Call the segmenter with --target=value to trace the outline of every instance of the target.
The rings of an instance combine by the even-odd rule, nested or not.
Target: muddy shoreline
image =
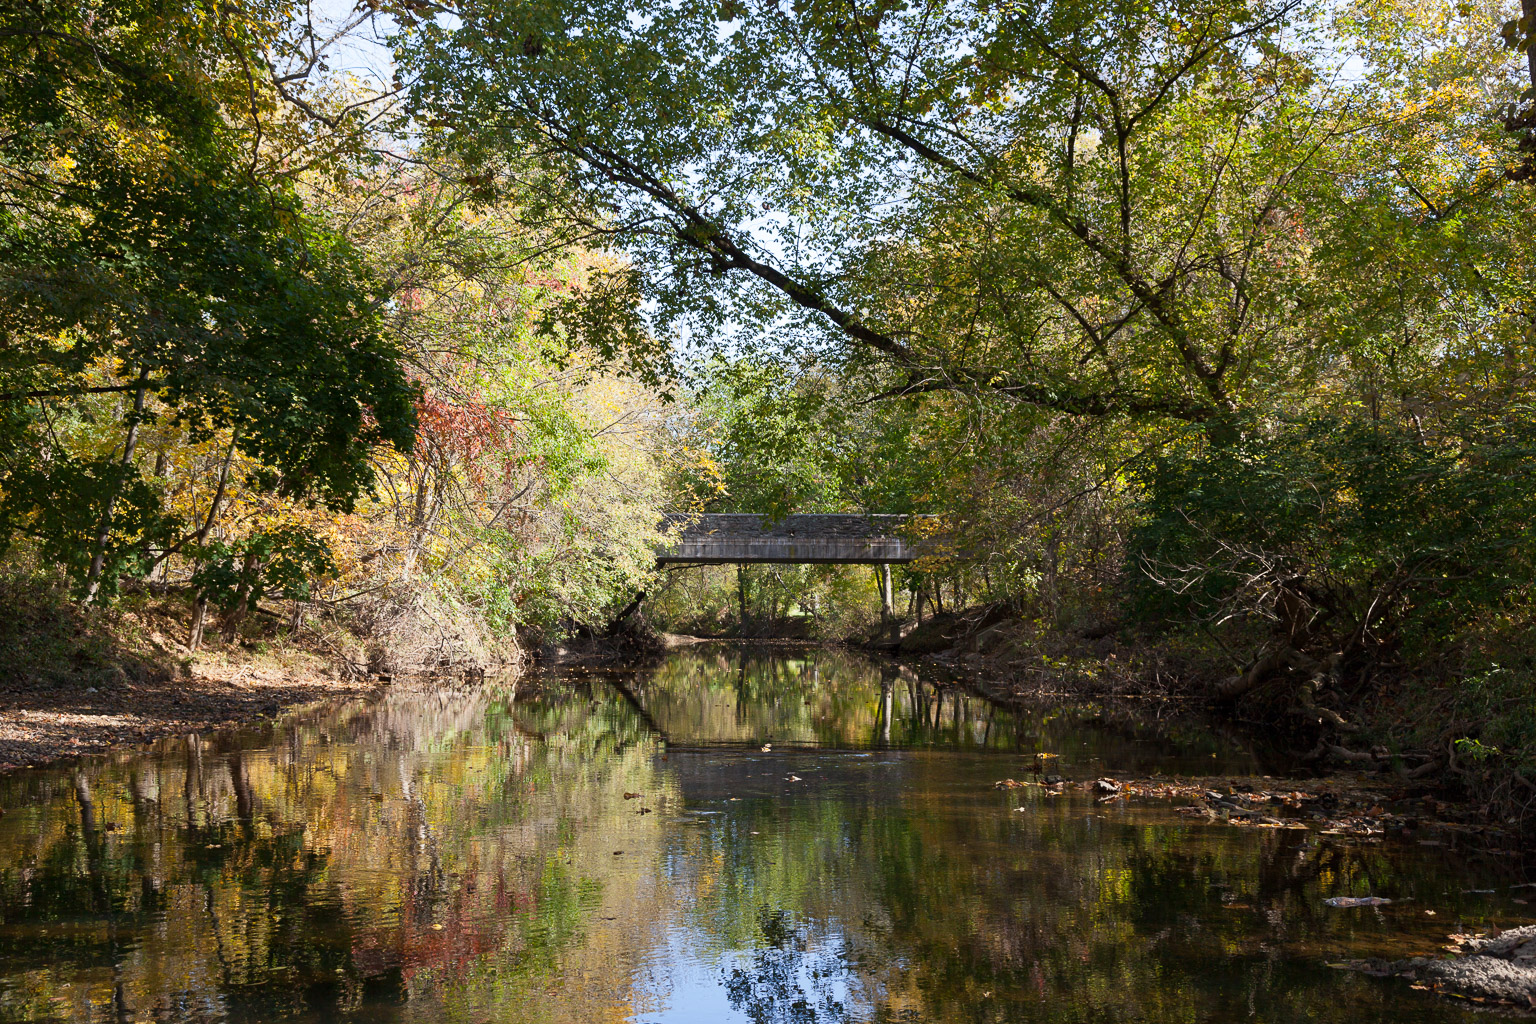
[[[450,664],[439,654],[426,661],[405,657],[402,636],[316,610],[296,620],[258,605],[240,631],[207,630],[200,648],[188,647],[191,611],[182,594],[146,591],[135,591],[113,606],[83,610],[50,590],[0,591],[0,773],[57,764],[82,756],[139,748],[165,738],[253,725],[321,702],[374,699],[393,681],[450,673],[461,678],[481,679],[487,670],[464,657]],[[511,646],[496,670],[513,669],[520,661]]]
[[[376,678],[327,678],[317,669],[297,671],[256,659],[243,662],[223,659],[194,665],[189,676],[132,679],[125,674],[113,679],[67,684],[8,675],[0,683],[0,772],[51,765],[80,756],[146,745],[165,737],[249,725],[317,702],[342,698],[366,699],[377,696],[386,683]]]

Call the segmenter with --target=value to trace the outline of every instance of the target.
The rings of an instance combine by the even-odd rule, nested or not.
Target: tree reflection
[[[849,1019],[841,994],[848,970],[839,957],[808,951],[805,933],[794,929],[789,911],[762,909],[758,919],[763,945],[752,954],[749,966],[733,965],[726,974],[724,984],[732,1008],[745,1015],[754,1024],[834,1024]]]
[[[1416,993],[1363,986],[1324,967],[1329,959],[1439,944],[1446,919],[1477,928],[1487,910],[1446,893],[1523,880],[1429,848],[1350,844],[1309,832],[1248,830],[1189,822],[1162,809],[1099,803],[1085,793],[995,792],[989,784],[1039,748],[1112,756],[1145,748],[1152,727],[1085,718],[1078,709],[1007,713],[888,665],[822,656],[728,658],[706,652],[656,665],[630,683],[657,718],[711,729],[808,728],[813,735],[878,747],[927,738],[990,752],[767,752],[721,743],[693,753],[660,744],[650,721],[599,677],[557,680],[518,700],[497,688],[409,691],[294,722],[260,741],[223,736],[166,743],[157,754],[86,762],[72,771],[20,773],[0,780],[0,1021],[566,1022],[691,1020],[694,1007],[755,1022],[932,1021],[1392,1020]],[[1423,898],[1368,915],[1324,909],[1321,895],[1366,890]],[[1413,1002],[1422,1020],[1452,1019]]]
[[[1257,763],[1237,742],[1215,737],[1202,721],[1153,722],[1122,711],[1057,703],[1003,709],[951,682],[924,677],[912,665],[821,648],[788,655],[747,648],[706,648],[677,651],[638,670],[612,674],[613,684],[649,726],[674,746],[812,746],[829,749],[925,748],[1058,753],[1079,763],[1094,757],[1169,771],[1253,771]]]

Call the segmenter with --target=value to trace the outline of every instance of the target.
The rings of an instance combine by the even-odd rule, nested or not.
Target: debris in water
[[[1172,800],[1174,813],[1208,822],[1248,828],[1304,829],[1352,843],[1378,843],[1389,837],[1414,839],[1430,829],[1473,837],[1480,848],[1506,834],[1495,826],[1441,819],[1444,806],[1428,798],[1419,797],[1387,780],[1337,776],[1321,779],[1276,779],[1269,777],[1122,778],[1107,777],[1074,783],[1056,774],[1041,774],[1030,780],[1003,779],[992,784],[998,789],[1040,787],[1045,795],[1055,795],[1067,790],[1086,790],[1102,803],[1123,800]],[[1444,839],[1416,839],[1424,846],[1450,846]]]
[[[1453,944],[1443,947],[1453,955],[1447,958],[1421,956],[1395,961],[1380,959],[1349,961],[1338,966],[1380,976],[1396,976],[1409,980],[1411,988],[1462,997],[1476,1003],[1509,1005],[1524,1010],[1536,1009],[1536,926],[1527,926],[1504,931],[1492,926],[1485,934],[1454,934],[1450,936]]]

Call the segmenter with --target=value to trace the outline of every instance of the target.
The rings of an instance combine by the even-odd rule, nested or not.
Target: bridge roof
[[[755,514],[704,514],[669,516],[667,525],[680,529],[678,539],[658,555],[659,564],[725,564],[729,563],[862,564],[902,563],[914,560],[920,553],[902,531],[912,517],[900,515],[834,514],[793,514],[777,520]]]

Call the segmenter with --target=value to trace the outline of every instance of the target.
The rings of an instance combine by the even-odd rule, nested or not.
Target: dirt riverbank
[[[476,663],[435,661],[426,669],[396,653],[404,638],[314,611],[295,629],[292,617],[262,608],[231,635],[210,626],[200,650],[188,649],[191,606],[184,594],[129,594],[110,607],[82,609],[54,591],[0,586],[0,772],[178,735],[250,723],[316,701],[374,696],[398,671],[482,675]]]
[[[219,657],[195,663],[190,674],[183,676],[72,685],[10,676],[0,683],[0,771],[43,765],[66,758],[150,742],[158,738],[244,724],[306,704],[337,697],[363,697],[378,692],[378,680],[326,678],[317,670],[296,672],[260,659],[244,660]]]

